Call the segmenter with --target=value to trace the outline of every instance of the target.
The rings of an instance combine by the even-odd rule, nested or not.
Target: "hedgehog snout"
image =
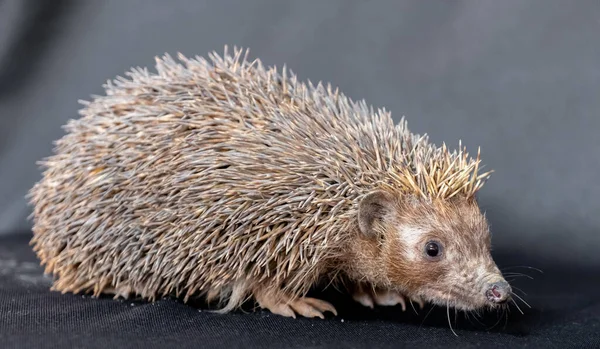
[[[495,304],[502,304],[507,302],[510,298],[512,291],[510,286],[507,281],[503,280],[487,284],[485,294],[489,301]]]
[[[512,290],[511,285],[507,282],[499,271],[495,268],[495,270],[487,274],[482,278],[480,280],[480,296],[492,307],[506,303],[511,300]]]

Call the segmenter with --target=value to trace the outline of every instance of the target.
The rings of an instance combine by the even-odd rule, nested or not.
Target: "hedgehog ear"
[[[383,221],[391,208],[392,198],[390,194],[382,190],[377,190],[368,194],[360,201],[358,211],[358,223],[360,231],[366,236],[370,237],[374,237],[376,234],[374,227],[375,222],[379,221]]]

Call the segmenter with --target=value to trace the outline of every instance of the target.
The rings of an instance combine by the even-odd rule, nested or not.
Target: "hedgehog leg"
[[[366,292],[364,287],[362,285],[359,285],[355,286],[352,292],[352,298],[357,302],[366,307],[373,308],[374,308],[374,301],[371,293],[370,292]]]
[[[337,312],[334,306],[325,301],[314,298],[306,297],[294,298],[281,293],[277,293],[265,291],[259,291],[254,294],[256,300],[261,308],[267,309],[273,313],[282,316],[296,318],[296,314],[306,317],[317,317],[324,319],[323,313],[328,311],[337,316]]]
[[[386,289],[369,287],[363,284],[358,284],[353,288],[352,296],[355,301],[367,307],[374,308],[374,304],[381,306],[395,306],[399,304],[401,305],[403,311],[406,311],[406,297],[398,292]],[[415,299],[422,309],[424,305],[421,299]]]
[[[380,306],[395,306],[399,304],[401,305],[403,311],[407,310],[406,309],[406,304],[405,297],[397,292],[386,290],[377,290],[373,295],[376,304]]]

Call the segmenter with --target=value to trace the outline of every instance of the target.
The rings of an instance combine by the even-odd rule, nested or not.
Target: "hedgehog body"
[[[55,275],[54,289],[65,292],[140,296],[150,300],[169,295],[187,298],[199,296],[221,299],[225,311],[236,308],[248,297],[284,293],[290,300],[302,298],[316,282],[337,280],[352,275],[348,251],[356,248],[361,200],[378,189],[401,198],[410,197],[434,205],[460,199],[471,200],[490,173],[479,174],[479,158],[472,160],[464,150],[450,152],[445,146],[436,147],[424,136],[411,134],[404,119],[395,125],[389,112],[368,107],[364,101],[354,102],[330,86],[300,82],[291,71],[264,67],[260,60],[248,61],[247,52],[236,48],[232,55],[210,55],[210,59],[180,57],[178,62],[167,55],[157,61],[157,74],[139,68],[105,85],[106,94],[84,103],[80,118],[66,124],[66,135],[56,143],[55,153],[42,162],[46,172],[30,193],[34,221],[32,245],[48,273]]]

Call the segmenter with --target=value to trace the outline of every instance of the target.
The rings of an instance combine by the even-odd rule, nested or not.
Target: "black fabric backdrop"
[[[254,311],[251,303],[242,311],[225,315],[215,314],[201,304],[184,304],[174,299],[165,299],[152,303],[117,300],[105,297],[98,299],[80,295],[65,295],[48,291],[49,279],[43,276],[27,244],[28,235],[22,235],[0,239],[0,342],[3,348],[34,348],[38,347],[61,348],[192,348],[412,348],[417,347],[440,348],[600,348],[600,281],[596,271],[571,270],[542,266],[543,273],[528,273],[535,278],[514,282],[515,286],[526,291],[530,309],[522,305],[523,315],[513,308],[507,318],[493,312],[478,319],[450,312],[450,320],[458,338],[450,330],[446,309],[426,307],[422,310],[409,308],[403,313],[398,307],[369,310],[351,301],[348,296],[332,291],[314,292],[336,306],[338,311],[337,318],[327,314],[326,320],[301,318],[293,319],[276,316],[265,311]],[[498,257],[501,262],[519,259],[515,256]]]
[[[600,182],[600,135],[600,1],[520,0],[443,1],[257,0],[180,1],[142,0],[78,1],[0,0],[0,347],[274,347],[463,347],[600,348]],[[162,300],[152,305],[53,293],[27,243],[31,235],[25,193],[40,176],[35,161],[51,153],[52,141],[62,136],[61,124],[77,116],[78,100],[102,93],[101,84],[135,66],[152,66],[154,55],[181,52],[190,56],[222,51],[224,45],[248,47],[268,65],[287,65],[303,79],[330,81],[351,97],[391,110],[396,119],[405,114],[413,132],[429,134],[434,142],[457,145],[460,138],[471,151],[481,144],[484,164],[496,171],[479,195],[492,227],[495,259],[505,271],[526,273],[535,279],[518,278],[513,281],[532,308],[519,303],[524,315],[513,307],[507,319],[493,312],[480,319],[449,313],[457,338],[450,330],[445,309],[400,312],[398,308],[368,310],[331,291],[323,294],[337,306],[340,314],[325,320],[280,318],[265,312],[239,312],[222,316],[208,312],[200,305],[184,305],[175,300]]]

